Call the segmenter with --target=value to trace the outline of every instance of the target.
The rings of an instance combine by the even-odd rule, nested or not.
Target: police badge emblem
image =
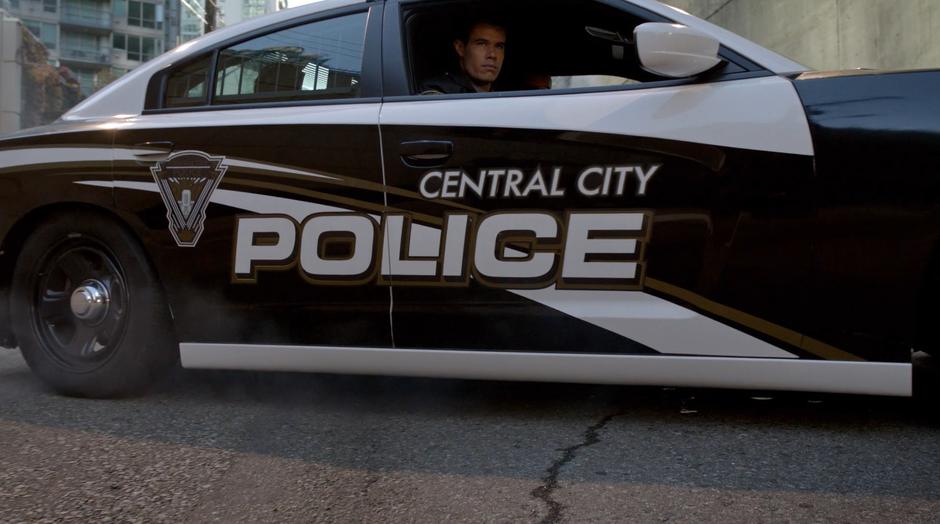
[[[167,209],[169,228],[177,244],[182,247],[195,247],[204,229],[205,211],[213,192],[220,182],[227,169],[223,163],[225,158],[221,156],[212,156],[199,151],[188,150],[171,153],[167,159],[151,167],[151,172],[156,182]]]

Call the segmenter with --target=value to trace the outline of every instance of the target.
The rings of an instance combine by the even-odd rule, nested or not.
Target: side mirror
[[[634,34],[637,51],[641,66],[648,71],[658,75],[673,78],[682,78],[696,76],[709,70],[723,61],[717,56],[720,44],[717,39],[683,25],[662,23],[644,23],[635,28]]]

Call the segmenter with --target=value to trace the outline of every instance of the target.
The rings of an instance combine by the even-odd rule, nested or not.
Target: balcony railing
[[[59,52],[59,58],[62,60],[82,62],[91,64],[110,65],[112,61],[111,52],[111,48],[97,48],[91,49],[79,48],[62,45]]]
[[[113,18],[110,10],[106,9],[96,9],[64,3],[61,6],[61,12],[60,19],[61,23],[88,28],[92,28],[104,30],[110,30],[113,23]]]

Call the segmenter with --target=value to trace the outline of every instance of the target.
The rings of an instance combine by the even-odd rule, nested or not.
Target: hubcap
[[[118,260],[105,245],[86,237],[71,237],[51,247],[38,263],[33,279],[34,301],[32,308],[34,329],[42,348],[61,365],[74,372],[85,372],[98,368],[114,355],[122,340],[127,326],[129,294]]]
[[[70,305],[73,315],[80,320],[90,325],[96,324],[106,317],[108,312],[110,301],[110,297],[106,286],[97,280],[88,280],[74,290],[70,299]]]

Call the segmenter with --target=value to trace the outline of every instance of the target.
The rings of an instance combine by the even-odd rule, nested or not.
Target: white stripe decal
[[[216,189],[211,196],[210,202],[260,214],[280,214],[289,216],[300,223],[310,215],[317,213],[334,212],[347,212],[351,210],[323,204],[296,200],[287,198],[221,189]],[[111,182],[99,181],[77,181],[76,184],[100,187],[130,189],[159,193],[156,183],[146,182],[120,181]],[[370,214],[377,222],[381,219],[380,215]]]
[[[341,178],[305,170],[301,170],[264,163],[256,162],[230,157],[226,157],[225,164],[230,167],[256,169],[275,173],[301,175],[307,177],[338,181],[342,180]],[[114,159],[117,161],[141,161],[134,155],[145,153],[152,153],[153,150],[129,148],[114,148]]]
[[[350,211],[347,209],[316,203],[302,201],[273,196],[256,194],[222,189],[217,189],[212,194],[210,202],[223,205],[250,212],[262,214],[285,214],[299,222],[303,221],[309,215],[316,213]],[[77,181],[76,184],[100,187],[130,189],[158,193],[159,190],[155,182],[111,181]]]
[[[798,358],[794,354],[697,312],[652,295],[637,291],[562,290],[552,286],[547,288],[532,290],[525,289],[508,291],[629,339],[633,340],[662,353],[671,354],[768,358]],[[429,246],[439,247],[440,229],[424,226],[413,228],[411,238],[412,246],[423,246],[422,256],[436,256],[438,251],[427,253]]]
[[[201,111],[136,116],[115,122],[114,127],[121,129],[163,129],[213,127],[246,127],[266,125],[353,125],[376,126],[378,122],[379,103],[356,103],[352,104],[252,109],[244,109]],[[315,144],[311,144],[311,151],[315,151]]]
[[[284,174],[293,174],[336,181],[342,180],[340,178],[313,172],[309,171],[301,170],[248,161],[230,157],[226,157],[226,164],[232,167],[250,168]]]
[[[560,290],[553,287],[537,290],[507,290],[513,293],[644,345],[662,353],[707,356],[721,356],[795,359],[796,355],[706,316],[663,299],[637,291],[600,291]],[[279,197],[218,189],[212,195],[211,202],[261,214],[285,214],[300,222],[312,213],[350,211],[343,208]],[[423,247],[421,255],[425,255],[428,246],[439,244],[439,229],[417,224],[412,233],[413,245]],[[113,187],[158,192],[156,183],[121,181],[112,182],[82,181],[77,184],[104,187]]]
[[[905,396],[912,395],[912,366],[908,363],[891,363],[735,358],[630,355],[601,355],[413,349],[182,343],[180,349],[182,365],[187,368],[234,369],[273,371],[346,373],[417,376],[445,378],[563,382],[657,386],[732,388]]]
[[[456,127],[460,126],[594,132],[627,136],[655,138],[762,151],[813,156],[813,145],[802,104],[791,82],[778,76],[717,83],[580,94],[539,95],[498,98],[450,99],[444,95],[418,101],[388,102],[382,105],[380,120],[382,125]]]
[[[599,291],[561,290],[552,287],[538,290],[513,290],[514,293],[584,321],[640,343],[663,353],[706,356],[723,356],[769,358],[798,358],[794,354],[691,310],[655,296],[635,291]]]
[[[33,167],[66,162],[75,164],[85,162],[140,161],[134,153],[147,153],[153,150],[126,148],[59,148],[53,147],[45,148],[39,148],[0,150],[0,166]],[[234,167],[257,169],[277,173],[298,175],[340,182],[341,178],[310,171],[295,169],[228,157],[225,164]]]
[[[40,147],[36,148],[0,150],[0,166],[9,167],[18,167],[33,166],[67,162],[73,163],[86,162],[111,162],[113,153],[110,147],[95,148],[91,147]]]

